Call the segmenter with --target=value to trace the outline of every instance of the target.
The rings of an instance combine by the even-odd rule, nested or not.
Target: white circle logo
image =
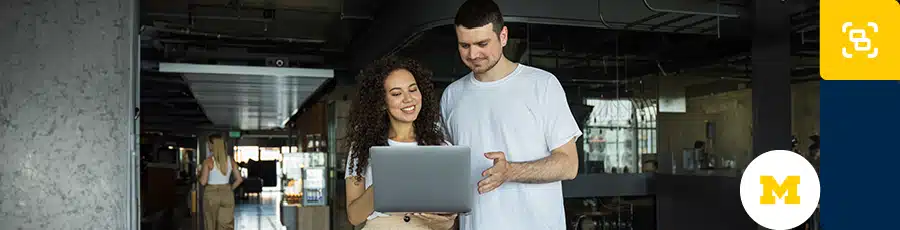
[[[820,185],[818,176],[812,165],[802,156],[793,152],[782,150],[773,150],[765,153],[755,158],[747,167],[741,178],[740,187],[741,202],[746,212],[756,223],[765,228],[779,230],[794,228],[804,223],[814,212],[818,205],[820,197]]]

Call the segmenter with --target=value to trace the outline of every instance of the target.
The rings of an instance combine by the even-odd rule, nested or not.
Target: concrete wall
[[[659,145],[661,154],[678,152],[683,148],[691,148],[695,140],[705,140],[705,121],[715,122],[715,137],[710,146],[714,154],[731,157],[738,160],[738,166],[746,163],[752,151],[752,110],[751,89],[744,89],[687,99],[687,113],[659,113],[660,141]],[[811,143],[807,137],[819,132],[819,82],[809,82],[792,85],[792,133],[796,135],[800,141],[799,145],[803,151]]]
[[[131,147],[134,142],[133,104],[135,20],[134,0],[117,1],[109,0],[83,1],[33,1],[13,0],[0,3],[0,75],[0,225],[2,229],[128,229],[131,213],[129,192],[136,184],[129,176]]]

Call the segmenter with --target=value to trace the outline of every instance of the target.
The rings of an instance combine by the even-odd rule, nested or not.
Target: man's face
[[[461,59],[465,65],[471,69],[474,73],[478,74],[486,72],[494,67],[499,61],[503,54],[503,48],[507,43],[507,28],[504,26],[498,35],[495,31],[492,23],[480,27],[472,28],[466,28],[462,26],[456,26],[456,32],[458,43],[458,48]]]

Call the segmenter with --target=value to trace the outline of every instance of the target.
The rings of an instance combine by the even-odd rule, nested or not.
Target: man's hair
[[[491,0],[468,0],[460,6],[455,17],[454,24],[456,26],[462,26],[469,29],[484,26],[488,24],[493,24],[493,28],[494,32],[499,34],[504,25],[503,16],[497,4]]]

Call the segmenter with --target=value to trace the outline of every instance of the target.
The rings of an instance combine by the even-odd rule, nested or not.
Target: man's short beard
[[[491,70],[492,69],[499,63],[500,59],[499,57],[495,62],[489,64],[489,66],[482,71],[478,72],[475,71],[475,69],[473,69],[473,72],[477,74],[480,74],[485,73]]]

